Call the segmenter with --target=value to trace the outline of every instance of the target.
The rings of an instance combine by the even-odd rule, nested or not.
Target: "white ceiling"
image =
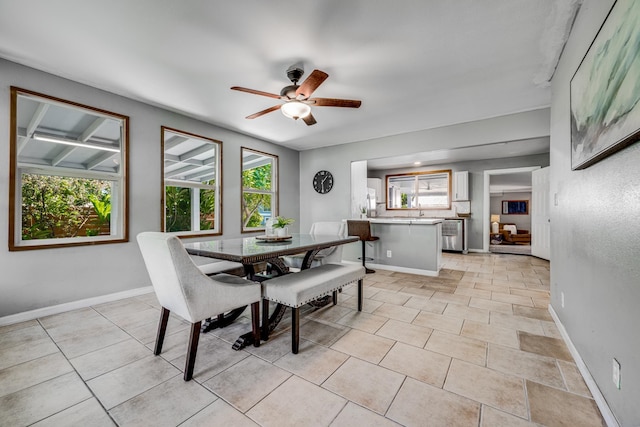
[[[502,193],[519,192],[532,192],[532,176],[531,172],[517,172],[519,173],[500,174],[490,175],[490,193],[498,195],[502,195]]]
[[[269,0],[222,1],[128,0],[92,1],[0,0],[0,57],[154,105],[187,114],[216,125],[299,150],[364,140],[545,107],[550,104],[550,89],[533,84],[537,74],[552,70],[560,48],[541,49],[541,40],[552,31],[558,3],[575,3],[575,0],[407,0],[403,1],[337,0]],[[317,124],[312,126],[287,118],[277,111],[250,121],[244,117],[273,105],[279,100],[230,90],[235,85],[276,93],[289,82],[284,71],[295,62],[303,62],[307,77],[316,67],[330,75],[313,96],[363,100],[361,109],[313,107]]]
[[[430,165],[464,162],[470,160],[484,160],[543,154],[549,152],[549,137],[542,137],[515,141],[478,145],[470,147],[436,150],[414,153],[406,155],[367,160],[367,170],[381,170],[412,167],[418,168]]]

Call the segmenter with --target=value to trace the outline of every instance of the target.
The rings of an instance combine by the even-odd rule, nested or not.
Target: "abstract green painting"
[[[571,107],[571,161],[573,170],[585,168],[638,140],[640,136],[640,0],[617,0],[595,38],[573,77],[570,85]]]

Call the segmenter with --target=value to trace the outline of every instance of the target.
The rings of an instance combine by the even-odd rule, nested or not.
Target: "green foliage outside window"
[[[100,234],[101,228],[105,225],[110,223],[111,205],[111,199],[110,194],[103,194],[102,198],[98,198],[98,197],[94,195],[90,195],[89,199],[93,205],[94,211],[97,217],[95,228],[89,228],[85,231],[88,236],[94,236]]]
[[[167,232],[192,231],[191,228],[191,191],[196,191],[197,188],[166,186],[165,191],[166,221],[166,226],[165,228]],[[200,230],[209,230],[215,227],[215,189],[200,189]],[[205,183],[206,185],[215,185],[215,179]]]
[[[30,174],[22,174],[22,240],[78,237],[84,228],[86,235],[97,235],[102,224],[110,218],[110,212],[111,182],[101,180]],[[95,224],[90,222],[91,215],[97,215],[100,224]]]
[[[262,225],[264,217],[259,212],[271,212],[272,198],[272,163],[254,168],[242,171],[243,199],[242,212],[243,228],[247,228],[258,227]],[[250,190],[257,190],[255,193]],[[265,191],[270,193],[264,193]]]
[[[191,202],[190,189],[172,186],[165,186],[166,223],[165,229],[167,232],[186,231],[190,230],[191,218]]]

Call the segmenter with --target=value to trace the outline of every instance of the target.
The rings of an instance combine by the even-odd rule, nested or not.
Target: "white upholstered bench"
[[[202,256],[194,255],[190,255],[191,259],[198,268],[201,271],[206,275],[213,275],[221,273],[225,273],[240,276],[244,276],[244,268],[241,263],[232,261],[220,260]]]
[[[299,346],[299,315],[300,307],[310,302],[326,295],[333,294],[333,305],[337,304],[337,290],[351,283],[358,282],[358,311],[362,311],[363,291],[363,279],[365,275],[365,268],[359,265],[335,263],[330,263],[304,270],[299,272],[276,277],[262,282],[262,289],[263,307],[262,311],[263,339],[268,339],[268,322],[269,300],[292,308],[292,353],[297,354]]]

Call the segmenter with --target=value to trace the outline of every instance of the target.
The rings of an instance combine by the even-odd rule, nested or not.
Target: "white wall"
[[[640,228],[640,142],[635,144],[581,171],[571,171],[570,138],[570,80],[614,2],[613,0],[585,0],[576,20],[552,83],[551,134],[551,194],[557,194],[558,206],[551,205],[551,274],[552,306],[619,423],[624,426],[640,426],[640,340],[638,330],[640,323]],[[617,391],[612,380],[612,361],[615,357],[621,364],[622,388]],[[565,307],[560,306],[561,292],[565,295]]]
[[[0,255],[0,317],[49,306],[133,289],[150,285],[135,239],[139,231],[160,230],[161,205],[160,160],[160,127],[163,125],[217,139],[223,141],[223,230],[225,238],[240,236],[240,147],[244,146],[278,155],[280,168],[280,214],[296,219],[299,211],[299,152],[219,128],[209,124],[83,85],[0,59],[0,133],[6,139],[0,154],[0,242],[4,242]],[[9,90],[11,85],[130,116],[130,164],[129,233],[130,241],[126,243],[13,252],[8,252],[9,129]],[[299,221],[293,227],[298,230]]]
[[[351,163],[351,171],[350,175],[351,183],[350,215],[344,218],[360,218],[362,208],[368,208],[366,200],[367,200],[367,161],[356,161]]]
[[[545,137],[549,135],[549,108],[532,111],[472,122],[347,144],[304,151],[300,153],[300,179],[301,185],[300,204],[301,229],[307,229],[314,221],[329,220],[338,220],[350,217],[350,162],[358,160],[365,160],[442,149],[472,146],[498,142],[504,142],[532,138]],[[316,194],[312,187],[313,174],[322,169],[331,171],[334,176],[334,188],[330,193],[323,195]]]

